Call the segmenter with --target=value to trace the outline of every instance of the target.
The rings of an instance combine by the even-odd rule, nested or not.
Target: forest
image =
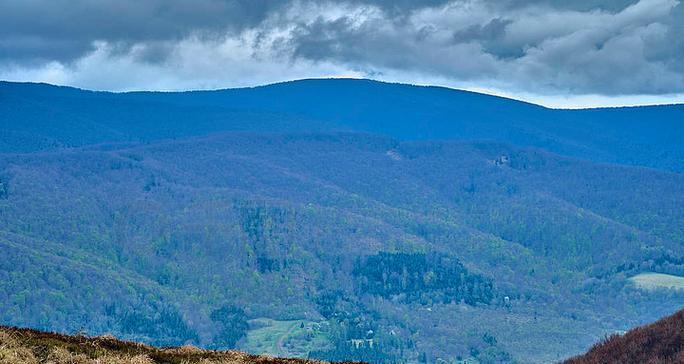
[[[99,93],[42,85],[1,83],[0,97],[0,324],[69,333],[104,334],[161,346],[190,344],[206,348],[264,348],[265,353],[333,360],[362,360],[381,363],[498,363],[559,361],[585,351],[600,338],[663,317],[681,308],[684,292],[679,289],[643,289],[630,280],[641,272],[684,276],[684,183],[681,138],[680,107],[576,111],[555,111],[509,100],[442,89],[342,80],[333,86],[322,81],[281,84],[264,88],[190,93]],[[496,106],[517,115],[515,123],[486,111]],[[653,122],[663,123],[658,132],[648,129]],[[614,142],[633,135],[634,144]],[[331,90],[341,90],[332,102]],[[376,97],[378,103],[361,102]]]

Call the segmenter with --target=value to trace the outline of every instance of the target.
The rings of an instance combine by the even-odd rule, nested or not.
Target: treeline
[[[7,183],[1,176],[0,179],[0,199],[7,199],[8,197],[9,191]]]
[[[352,275],[356,276],[357,288],[360,292],[384,297],[401,296],[408,302],[418,302],[423,304],[434,303],[449,303],[462,301],[470,305],[490,303],[494,296],[493,282],[489,278],[470,273],[457,258],[438,253],[396,253],[380,252],[379,254],[357,259]]]
[[[156,345],[166,346],[170,346],[188,343],[197,342],[198,338],[196,331],[189,327],[180,313],[173,307],[158,303],[154,303],[145,307],[129,307],[115,304],[109,305],[105,308],[105,313],[116,322],[115,327],[117,331],[129,337],[138,337]]]
[[[250,256],[250,263],[254,264],[260,273],[266,273],[278,271],[287,268],[288,262],[286,258],[287,253],[285,237],[288,232],[288,228],[292,228],[288,210],[276,207],[269,207],[241,202],[236,205],[242,229],[247,236]]]
[[[341,314],[336,314],[334,318],[328,320],[330,327],[329,339],[330,347],[314,350],[309,353],[309,358],[330,361],[354,361],[372,363],[394,363],[403,361],[409,353],[415,350],[416,346],[413,340],[396,335],[394,331],[386,331],[378,322],[378,313],[369,311],[360,304],[354,311]]]
[[[340,341],[335,343],[334,347],[330,349],[316,350],[309,353],[309,358],[327,361],[346,361],[372,363],[396,363],[398,360],[397,356],[388,352],[382,343],[377,343],[371,346],[370,341],[361,341],[358,343],[351,341]]]
[[[105,313],[114,323],[112,329],[128,337],[136,337],[148,343],[163,346],[170,346],[181,345],[190,343],[195,344],[199,343],[199,337],[197,331],[188,325],[185,318],[175,307],[157,302],[153,302],[135,307],[120,305],[115,303],[105,307]],[[249,328],[248,318],[245,312],[241,307],[230,304],[226,304],[210,312],[210,318],[215,328],[212,341],[210,347],[214,349],[234,349],[238,341],[245,336]]]

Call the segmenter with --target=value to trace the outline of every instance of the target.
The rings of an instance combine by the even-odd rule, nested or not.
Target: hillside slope
[[[178,138],[230,131],[275,132],[320,132],[351,131],[378,134],[402,140],[452,139],[465,140],[486,140],[543,148],[555,153],[597,161],[646,166],[684,172],[684,148],[680,142],[684,137],[684,105],[629,108],[578,110],[553,110],[514,100],[452,89],[391,84],[365,80],[331,79],[326,80],[303,80],[252,88],[211,91],[154,93],[148,92],[119,93],[93,92],[41,84],[0,83],[0,151],[31,151],[108,142],[152,141],[167,138]]]
[[[648,270],[684,276],[683,175],[638,167],[599,164],[560,156],[545,151],[496,143],[442,141],[400,141],[385,137],[354,133],[294,134],[226,133],[204,137],[120,145],[100,145],[36,153],[0,155],[0,179],[7,188],[0,205],[0,262],[0,319],[4,323],[66,332],[113,333],[120,337],[160,345],[178,345],[189,342],[208,347],[253,347],[264,318],[304,325],[300,338],[288,335],[288,343],[313,348],[309,354],[322,359],[360,359],[390,362],[401,354],[405,359],[469,357],[545,362],[580,352],[606,332],[637,325],[678,309],[684,292],[641,291],[626,278]],[[350,341],[365,339],[369,329],[382,351],[350,350]],[[225,342],[226,326],[236,341]],[[422,279],[400,279],[405,273]],[[430,284],[421,277],[438,277]]]
[[[211,364],[305,364],[322,362],[297,359],[288,359],[251,355],[235,351],[218,351],[202,350],[191,346],[179,347],[158,348],[138,343],[118,340],[111,336],[90,337],[79,335],[71,336],[33,330],[0,326],[0,363],[7,364],[40,364],[44,363],[57,364],[95,364],[99,363],[116,364],[190,364],[194,363]]]
[[[361,360],[377,363],[476,360],[483,363],[546,363],[581,352],[603,335],[652,321],[681,308],[684,291],[638,285],[633,278],[658,273],[677,279],[684,277],[684,199],[682,106],[571,111],[550,109],[502,98],[441,88],[400,85],[361,80],[306,80],[247,89],[174,93],[106,93],[35,84],[0,83],[0,257],[0,324],[63,332],[111,333],[119,337],[158,346],[191,344],[218,349],[233,348],[326,360]]]
[[[642,363],[663,364],[669,364],[684,363],[684,309],[674,314],[649,325],[633,329],[623,335],[614,335],[596,345],[586,354],[568,360],[563,364],[638,364]]]

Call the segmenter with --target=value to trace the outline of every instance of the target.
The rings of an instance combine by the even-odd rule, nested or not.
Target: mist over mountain
[[[481,363],[553,362],[581,353],[602,336],[654,320],[682,308],[684,286],[668,288],[655,279],[651,288],[635,284],[632,277],[654,272],[677,278],[684,274],[684,105],[609,109],[555,110],[504,98],[456,90],[346,79],[296,81],[254,88],[188,92],[94,92],[42,84],[0,82],[0,272],[0,322],[4,324],[67,332],[107,333],[156,345],[196,345],[329,360],[362,360],[380,363],[476,360]]]

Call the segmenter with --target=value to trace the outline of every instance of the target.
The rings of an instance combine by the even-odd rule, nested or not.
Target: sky
[[[210,89],[259,85],[302,78],[341,77],[368,78],[386,81],[459,88],[521,99],[552,107],[591,107],[684,102],[684,6],[677,0],[354,0],[332,1],[287,0],[0,0],[0,80],[32,81],[109,91]]]

